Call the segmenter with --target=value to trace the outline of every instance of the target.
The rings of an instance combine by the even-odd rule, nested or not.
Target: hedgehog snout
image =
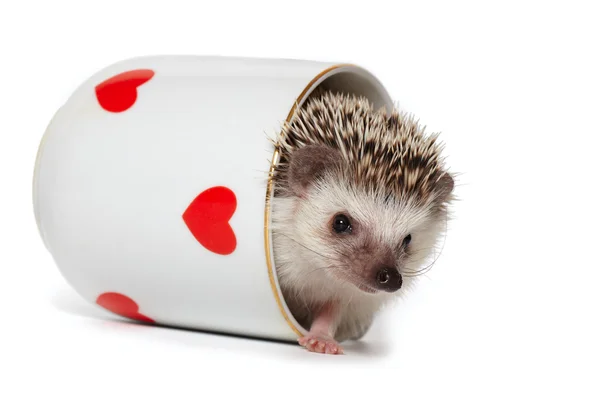
[[[381,290],[388,292],[394,292],[400,289],[402,285],[403,281],[402,276],[396,268],[383,265],[379,268],[375,275],[375,279],[376,287]]]

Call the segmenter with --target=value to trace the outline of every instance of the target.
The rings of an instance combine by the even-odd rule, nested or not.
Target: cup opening
[[[373,103],[375,110],[384,107],[390,112],[393,107],[393,102],[386,90],[377,78],[368,71],[355,65],[343,64],[330,67],[321,72],[311,80],[297,98],[287,117],[287,121],[291,120],[297,108],[301,107],[311,93],[318,87],[328,90],[367,97]],[[287,305],[279,284],[274,260],[272,239],[270,226],[271,222],[271,213],[269,200],[273,195],[274,189],[272,183],[273,172],[279,160],[279,153],[275,151],[272,159],[267,188],[265,214],[265,246],[267,266],[272,289],[279,308],[284,318],[292,330],[300,337],[308,333],[296,320]]]

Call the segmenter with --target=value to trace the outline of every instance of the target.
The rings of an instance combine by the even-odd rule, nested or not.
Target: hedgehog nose
[[[400,289],[402,285],[403,281],[401,275],[396,268],[384,266],[377,271],[375,279],[377,287],[381,290],[388,292],[394,292]]]

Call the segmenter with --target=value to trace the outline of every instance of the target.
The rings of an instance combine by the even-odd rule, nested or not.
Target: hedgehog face
[[[389,200],[386,196],[366,192],[346,181],[340,181],[334,175],[318,181],[296,204],[296,213],[290,231],[299,243],[303,243],[307,248],[300,248],[303,258],[310,260],[310,269],[323,268],[330,278],[343,284],[350,284],[366,293],[395,292],[421,271],[444,228],[445,218],[438,212],[409,203]]]
[[[356,290],[372,294],[383,294],[397,291],[414,276],[419,274],[432,251],[445,226],[445,209],[436,201],[429,202],[413,197],[402,199],[394,197],[385,187],[375,190],[359,185],[336,150],[323,146],[307,146],[295,152],[291,159],[288,174],[289,187],[292,192],[290,206],[287,212],[287,226],[279,226],[278,230],[287,235],[296,243],[297,256],[305,261],[301,267],[307,271],[297,271],[298,275],[305,274],[316,279],[326,279],[341,289]]]

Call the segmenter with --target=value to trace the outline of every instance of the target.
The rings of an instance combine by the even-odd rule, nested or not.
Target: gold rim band
[[[271,163],[268,176],[266,199],[264,218],[264,237],[266,260],[269,278],[271,287],[279,309],[282,315],[289,326],[299,337],[303,336],[291,320],[283,305],[283,300],[279,294],[276,286],[271,252],[270,239],[270,198],[273,187],[273,176],[275,168],[279,158],[279,152],[275,148]],[[343,67],[349,67],[354,65],[348,64],[334,65],[322,71],[311,80],[297,98],[288,115],[286,121],[289,123],[295,112],[297,107],[310,89],[325,75],[334,70]]]

